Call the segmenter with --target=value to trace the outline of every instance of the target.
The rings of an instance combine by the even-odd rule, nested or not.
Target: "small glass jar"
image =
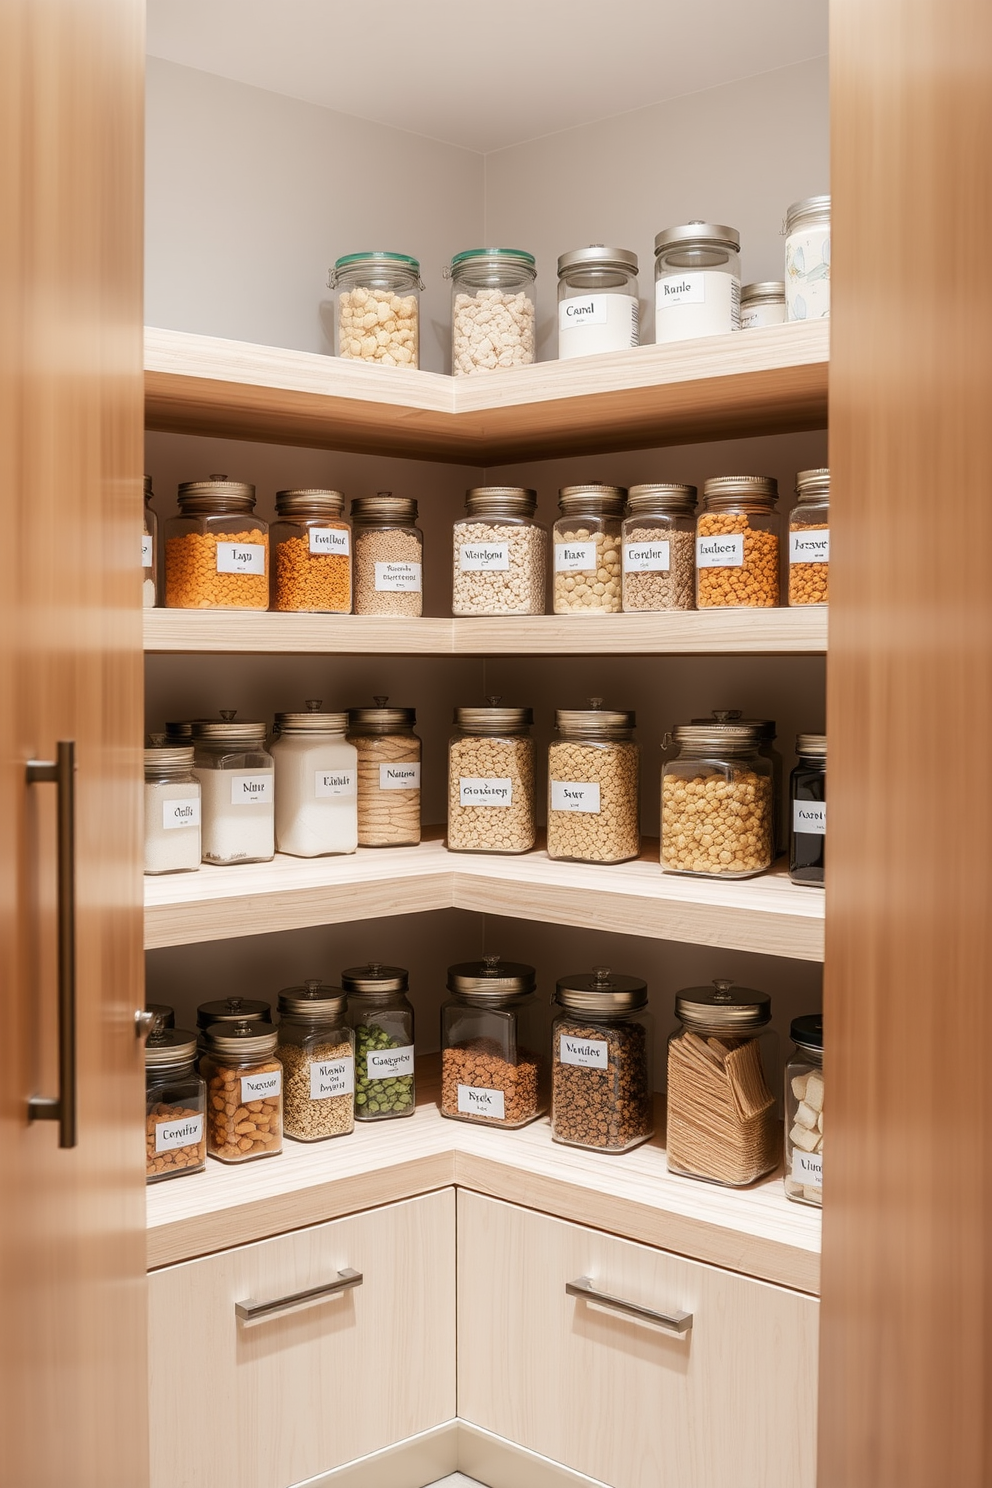
[[[526,365],[535,361],[535,320],[534,287],[536,272],[534,255],[522,250],[501,248],[479,248],[457,253],[444,273],[452,285],[452,374],[460,376]]]
[[[457,616],[536,615],[545,612],[547,532],[535,519],[537,492],[526,488],[496,486],[473,488],[466,492],[466,516],[455,521],[453,532],[453,578],[452,615]]]
[[[337,293],[335,351],[340,358],[360,360],[384,366],[417,368],[419,364],[419,294],[424,288],[417,259],[401,253],[380,251],[369,251],[349,254],[337,259],[328,277],[328,286]]]
[[[822,1208],[823,1083],[823,1014],[802,1016],[793,1020],[789,1029],[794,1049],[786,1065],[785,1078],[785,1193],[794,1201]]]
[[[517,1129],[533,1121],[547,1108],[545,1044],[547,1035],[545,1013],[535,996],[536,976],[534,967],[516,963],[501,963],[498,957],[488,956],[480,961],[456,964],[448,968],[447,988],[452,995],[441,1007],[442,1090],[439,1105],[442,1116],[483,1125]]]
[[[783,281],[768,281],[749,284],[742,287],[740,307],[740,330],[760,328],[784,323],[787,318],[785,296],[785,285]]]
[[[355,1088],[354,1035],[345,1018],[346,995],[343,989],[325,986],[317,980],[308,980],[301,986],[288,988],[279,994],[278,1057],[283,1067],[284,1134],[300,1141],[317,1141],[349,1133],[354,1130],[354,1096]]]
[[[627,491],[617,486],[590,484],[562,488],[559,493],[559,508],[562,514],[553,526],[554,614],[618,613],[622,610],[621,527]]]
[[[828,318],[830,313],[830,262],[831,256],[830,195],[822,195],[805,199],[790,205],[785,222],[785,277],[787,317],[789,321]]]
[[[666,872],[690,876],[744,878],[766,871],[774,859],[773,773],[770,761],[759,754],[760,739],[749,725],[680,725],[662,744],[666,749],[672,740],[679,746],[679,755],[663,764],[661,799],[661,868]]]
[[[776,607],[779,602],[779,520],[775,509],[778,493],[777,482],[769,476],[734,476],[709,479],[704,484],[704,508],[697,520],[696,561],[696,608],[725,607]]]
[[[829,549],[829,499],[830,477],[829,468],[797,472],[796,491],[798,499],[789,516],[789,605],[819,605],[828,603]]]
[[[351,546],[351,525],[342,516],[346,497],[336,490],[280,490],[276,496],[277,518],[270,535],[273,552],[271,606],[272,610],[348,614],[352,605]]]
[[[143,607],[155,607],[157,603],[158,529],[158,519],[150,504],[153,497],[152,477],[145,474],[143,496],[144,503],[143,516],[142,559],[143,584],[142,589]]]
[[[200,784],[193,770],[193,746],[145,748],[144,756],[144,873],[148,875],[198,870],[201,860],[200,820],[201,816]]]
[[[640,978],[614,974],[603,966],[590,974],[579,974],[558,979],[554,1001],[561,1008],[552,1025],[552,1137],[556,1142],[606,1152],[625,1152],[649,1139],[654,1132],[653,1064],[654,1020],[647,1008],[647,984]]]
[[[593,354],[625,350],[639,345],[638,261],[635,252],[596,244],[564,254],[558,260],[558,358],[567,359]]]
[[[548,768],[549,777],[547,851],[550,859],[608,864],[630,861],[639,855],[639,747],[632,737],[636,720],[634,712],[602,710],[602,699],[592,698],[587,710],[557,710],[556,717],[557,738],[549,745]]]
[[[423,612],[423,534],[417,526],[418,508],[416,499],[398,496],[386,491],[373,496],[356,498],[352,501],[351,514],[354,527],[354,610],[357,615],[387,615],[418,618]]]
[[[797,737],[796,748],[799,760],[790,777],[790,796],[791,824],[789,853],[790,859],[790,877],[793,883],[823,887],[825,879],[826,801],[826,776],[827,742],[825,734],[802,734]]]
[[[498,697],[490,697],[486,707],[458,707],[453,714],[456,731],[449,742],[447,846],[449,851],[507,854],[520,854],[532,849],[536,841],[534,747],[530,732],[534,717],[531,708],[502,707]]]
[[[695,511],[697,492],[695,486],[673,483],[656,483],[631,487],[628,492],[626,515],[622,527],[622,605],[625,612],[674,610],[692,610],[695,606]]]
[[[280,1154],[282,1147],[283,1066],[276,1055],[278,1031],[268,1024],[244,1021],[211,1025],[204,1031],[200,1070],[207,1085],[207,1154],[225,1163],[237,1163]]]
[[[267,610],[269,601],[268,555],[268,525],[255,516],[255,486],[230,480],[223,474],[179,485],[179,514],[165,523],[165,575],[167,607]]]
[[[413,708],[387,707],[388,696],[375,696],[373,708],[351,708],[348,713],[348,741],[357,751],[358,810],[358,845],[365,847],[391,847],[418,844],[421,839],[421,741],[414,731],[416,712]]]
[[[353,967],[342,972],[341,983],[348,995],[347,1018],[355,1034],[355,1115],[359,1121],[373,1121],[412,1116],[416,1107],[414,1028],[414,1010],[407,997],[409,977],[406,969],[372,962],[363,967]]]
[[[357,750],[346,738],[348,718],[345,712],[321,712],[322,700],[307,700],[306,712],[278,713],[275,718],[276,735],[271,747],[275,771],[275,842],[278,851],[303,858],[354,853],[358,847]]]
[[[206,1087],[195,1068],[197,1041],[194,1032],[160,1025],[148,1036],[145,1046],[146,1088],[146,1182],[151,1183],[204,1170],[206,1165],[206,1142],[205,1123]]]
[[[656,344],[730,333],[738,329],[740,320],[740,240],[738,232],[732,227],[695,220],[660,232],[655,238]]]
[[[235,722],[235,710],[221,710],[221,722],[197,721],[193,723],[194,771],[201,785],[201,860],[217,865],[267,861],[274,857],[274,761],[266,749],[267,726],[261,722]]]
[[[779,1166],[781,1148],[775,1098],[767,1085],[765,1071],[771,1064],[771,1036],[765,1033],[771,1015],[769,995],[717,979],[712,985],[685,989],[676,995],[675,1009],[679,1025],[668,1041],[667,1152],[669,1171],[731,1187],[746,1187]]]

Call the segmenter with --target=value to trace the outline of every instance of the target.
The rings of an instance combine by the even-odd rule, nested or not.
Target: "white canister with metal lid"
[[[562,359],[629,349],[639,343],[638,259],[633,251],[596,244],[564,254],[558,260],[558,356]]]
[[[656,342],[660,344],[706,336],[730,333],[738,328],[740,317],[740,238],[736,228],[694,220],[690,223],[663,230],[655,239],[656,277]]]

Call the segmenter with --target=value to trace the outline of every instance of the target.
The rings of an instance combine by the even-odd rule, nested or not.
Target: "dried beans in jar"
[[[441,1008],[442,1082],[440,1112],[448,1118],[515,1129],[532,1121],[546,1108],[544,1047],[546,1034],[544,1014],[535,997],[535,968],[523,964],[505,963],[490,955],[479,962],[462,963],[449,967],[447,985],[452,997]]]
[[[647,1009],[647,984],[639,978],[612,974],[609,968],[596,968],[594,972],[559,979],[554,1000],[562,1010],[554,1020],[552,1035],[552,1135],[555,1141],[602,1151],[623,1152],[647,1140],[653,1134],[653,1092],[652,1088],[653,1020]]]

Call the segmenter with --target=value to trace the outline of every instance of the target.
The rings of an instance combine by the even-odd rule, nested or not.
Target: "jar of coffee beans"
[[[309,980],[302,985],[285,989],[279,996],[278,1055],[284,1071],[284,1122],[286,1135],[301,1141],[314,1141],[349,1133],[354,1129],[354,1035],[345,1018],[346,994],[343,989],[323,985],[317,980]]]
[[[647,1009],[647,985],[641,978],[614,974],[602,966],[591,973],[566,976],[557,982],[555,1002],[562,1009],[555,1019],[552,1034],[552,1137],[560,1143],[609,1152],[624,1152],[647,1140],[654,1133],[652,1066],[654,1021]]]
[[[409,975],[407,969],[371,962],[364,966],[349,968],[342,972],[341,983],[348,996],[347,1011],[348,1021],[355,1034],[355,1115],[359,1121],[373,1121],[414,1115],[415,1105],[414,1040],[414,1011],[407,997]]]
[[[451,997],[441,1008],[442,1087],[440,1110],[445,1117],[486,1125],[513,1128],[529,1124],[547,1107],[544,1085],[546,1027],[545,1012],[535,996],[536,976],[533,966],[502,962],[494,955],[478,961],[449,966],[447,984]]]

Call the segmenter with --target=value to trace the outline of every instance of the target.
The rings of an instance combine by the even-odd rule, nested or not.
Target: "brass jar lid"
[[[447,989],[458,995],[478,1002],[491,1002],[532,993],[536,986],[536,969],[524,963],[502,962],[498,956],[485,956],[479,960],[454,964],[448,968]]]
[[[769,476],[741,475],[713,477],[707,480],[703,488],[703,499],[707,509],[719,509],[742,502],[751,502],[772,509],[778,498],[778,488],[776,479]]]
[[[305,712],[280,712],[275,715],[275,731],[280,734],[345,733],[348,722],[348,714],[344,712],[322,712],[322,699],[307,699]]]
[[[333,518],[341,518],[344,511],[346,498],[342,492],[328,489],[308,488],[281,490],[276,493],[276,511],[279,516],[315,516]]]
[[[181,483],[178,488],[178,501],[182,513],[194,513],[223,512],[228,510],[251,511],[255,504],[255,486],[249,483],[228,480],[225,474],[215,474],[206,479]]]
[[[827,736],[823,734],[799,734],[796,741],[796,754],[807,757],[827,759]]]
[[[407,992],[409,984],[409,973],[407,969],[396,966],[385,965],[373,961],[365,965],[348,968],[341,972],[341,985],[348,995],[371,996]]]
[[[321,983],[318,979],[309,979],[301,985],[283,989],[278,996],[278,1010],[281,1016],[302,1016],[315,1020],[330,1020],[342,1014],[347,1000],[347,993],[343,987],[336,987]]]
[[[613,973],[609,967],[597,967],[590,973],[572,974],[558,979],[554,1001],[563,1007],[576,1012],[593,1013],[623,1013],[647,1006],[648,1001],[647,984],[642,978]]]
[[[796,479],[796,492],[801,502],[805,501],[822,500],[829,498],[830,488],[830,472],[828,467],[797,472]]]
[[[537,492],[530,488],[503,486],[472,487],[466,491],[465,500],[466,513],[470,516],[507,516],[530,517],[535,514],[537,503]]]
[[[520,731],[533,725],[533,709],[526,707],[503,707],[499,697],[493,696],[487,700],[487,706],[461,707],[454,709],[453,722],[464,731],[492,735]]]
[[[680,483],[647,483],[630,487],[627,494],[627,515],[647,515],[654,511],[682,513],[691,513],[696,509],[697,487]]]
[[[235,997],[205,1002],[197,1008],[197,1027],[201,1030],[220,1023],[251,1022],[271,1022],[271,1008],[269,1003],[260,1000]]]
[[[416,722],[416,709],[396,706],[388,707],[388,695],[376,695],[374,699],[375,707],[360,707],[349,709],[347,715],[349,732],[364,734],[386,734],[395,730],[411,728]]]
[[[354,522],[376,525],[413,525],[418,519],[418,504],[415,498],[394,495],[390,492],[380,492],[373,495],[353,498],[351,506],[351,517]]]
[[[261,721],[236,721],[236,710],[221,710],[221,721],[209,720],[193,720],[191,733],[195,743],[231,743],[264,744],[268,731],[267,725]]]
[[[270,1025],[244,1020],[234,1023],[223,1022],[210,1025],[204,1030],[203,1039],[205,1051],[224,1055],[263,1057],[275,1053],[278,1037],[277,1030]]]
[[[767,993],[738,986],[729,980],[715,979],[711,985],[686,988],[676,994],[675,1005],[676,1015],[685,1026],[692,1028],[716,1028],[728,1033],[741,1033],[764,1027],[771,1019],[770,997]]]
[[[626,489],[619,486],[595,483],[560,488],[558,504],[562,515],[580,515],[584,513],[601,516],[622,517],[627,494]]]
[[[567,736],[581,735],[591,737],[612,737],[633,729],[636,724],[636,712],[628,710],[607,710],[602,708],[602,698],[590,698],[588,708],[576,710],[564,709],[556,710],[555,719],[556,730]]]

